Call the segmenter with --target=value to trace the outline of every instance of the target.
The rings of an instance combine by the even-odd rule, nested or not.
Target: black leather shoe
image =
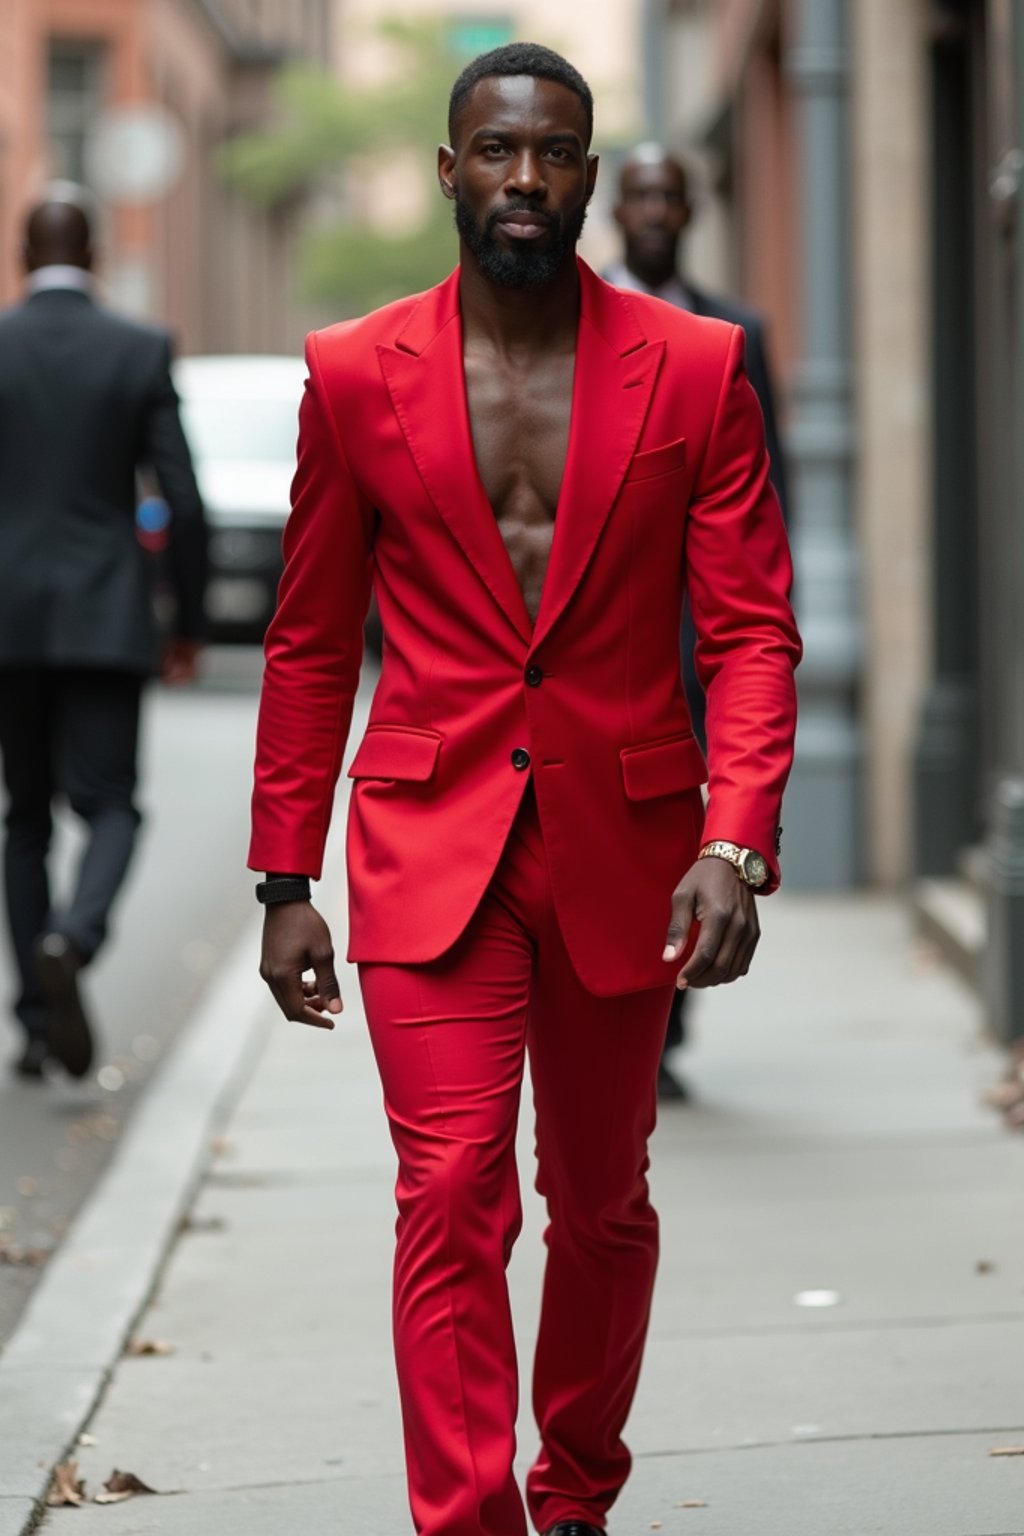
[[[660,1101],[666,1101],[687,1102],[690,1096],[688,1089],[684,1081],[673,1073],[668,1067],[663,1058],[659,1064],[657,1082],[657,1096]]]
[[[603,1528],[584,1522],[572,1520],[556,1523],[544,1536],[604,1536]]]
[[[34,948],[34,964],[47,1006],[47,1047],[49,1052],[73,1077],[82,1078],[89,1070],[93,1057],[92,1033],[79,990],[78,975],[84,962],[82,955],[67,937],[52,931],[39,937]]]
[[[44,1065],[50,1054],[45,1041],[36,1038],[26,1039],[22,1052],[12,1063],[14,1073],[20,1078],[32,1080],[41,1080],[44,1076]]]

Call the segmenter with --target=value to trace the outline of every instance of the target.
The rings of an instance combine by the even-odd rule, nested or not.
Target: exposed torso
[[[467,395],[472,436],[478,470],[532,620],[536,620],[553,537],[554,522],[567,454],[575,357],[571,351],[533,360],[527,366],[467,347],[464,360]]]

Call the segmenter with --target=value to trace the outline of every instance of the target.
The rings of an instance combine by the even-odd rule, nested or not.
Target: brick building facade
[[[268,86],[276,67],[292,57],[331,64],[334,0],[9,0],[0,11],[0,301],[9,302],[20,290],[19,242],[24,211],[51,178],[89,182],[93,134],[106,115],[125,107],[156,106],[166,110],[182,161],[165,195],[141,202],[128,196],[102,197],[102,279],[111,302],[126,310],[158,317],[173,325],[187,351],[271,351],[295,347],[303,330],[291,292],[288,252],[293,209],[254,210],[241,204],[217,176],[212,155],[228,134],[261,123],[268,109]]]

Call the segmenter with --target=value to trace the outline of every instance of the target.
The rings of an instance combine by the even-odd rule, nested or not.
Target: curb
[[[210,1143],[268,1035],[272,1013],[254,961],[259,949],[260,918],[258,913],[238,939],[131,1120],[116,1157],[70,1229],[0,1359],[0,1536],[25,1536],[42,1518],[54,1466],[66,1458],[109,1382],[138,1317],[150,1299],[177,1232],[210,1159]]]

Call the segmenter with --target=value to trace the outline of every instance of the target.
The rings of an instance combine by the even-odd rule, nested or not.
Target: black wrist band
[[[256,899],[262,904],[269,905],[299,901],[307,901],[311,899],[310,883],[308,877],[284,877],[264,881],[257,884],[255,888]]]

